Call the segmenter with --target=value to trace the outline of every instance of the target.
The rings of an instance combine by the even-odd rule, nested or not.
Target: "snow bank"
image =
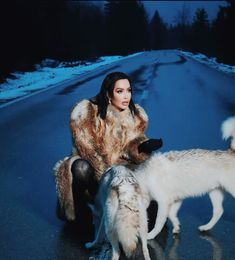
[[[4,84],[0,84],[0,102],[4,103],[10,100],[29,95],[35,92],[52,86],[67,79],[70,79],[74,76],[85,73],[92,70],[104,65],[112,63],[116,61],[121,60],[135,56],[140,54],[143,52],[139,52],[134,54],[123,57],[124,56],[109,56],[101,57],[93,62],[86,61],[66,62],[60,62],[55,60],[47,59],[40,64],[35,65],[35,71],[31,72],[18,72],[12,73],[12,79],[8,78]]]
[[[207,64],[207,65],[216,69],[223,72],[231,74],[235,74],[235,66],[232,66],[221,63],[218,63],[216,58],[212,57],[210,58],[203,54],[197,53],[199,54],[194,54],[190,52],[182,51],[180,51],[182,54],[186,56],[194,59],[202,63]]]
[[[93,62],[86,61],[64,62],[60,62],[55,60],[47,59],[43,61],[39,64],[35,65],[35,71],[31,72],[16,72],[11,75],[12,77],[7,79],[5,83],[0,84],[0,105],[8,102],[11,100],[27,96],[35,92],[54,86],[55,84],[71,78],[77,75],[82,74],[107,64],[110,64],[116,61],[121,60],[141,54],[143,53],[141,52],[124,57],[122,56],[107,56],[99,58]],[[180,51],[181,54],[194,59],[209,66],[226,73],[235,73],[235,66],[231,66],[217,62],[215,58],[210,58],[202,54],[194,54],[190,52]]]

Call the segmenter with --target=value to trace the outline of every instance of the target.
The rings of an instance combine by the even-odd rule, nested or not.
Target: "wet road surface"
[[[147,53],[108,65],[78,77],[67,83],[62,83],[53,88],[0,109],[0,255],[0,259],[86,259],[95,254],[84,249],[83,244],[92,237],[92,233],[79,229],[76,225],[66,224],[57,219],[55,215],[56,196],[52,168],[55,162],[70,153],[71,141],[68,124],[70,111],[72,107],[79,99],[93,97],[98,91],[102,81],[106,74],[112,71],[117,70],[125,72],[133,78],[134,94],[135,101],[144,107],[149,116],[149,127],[147,133],[149,137],[162,137],[164,141],[163,151],[194,148],[217,149],[227,149],[229,142],[221,141],[220,125],[223,120],[229,116],[235,114],[235,80],[231,77],[192,60],[183,57],[173,51],[156,51]],[[201,234],[196,227],[209,221],[212,211],[210,202],[207,196],[195,199],[186,199],[178,215],[181,221],[181,235],[173,239],[169,222],[159,236],[149,244],[150,253],[153,259],[235,259],[235,200],[227,193],[224,202],[225,212],[218,224],[209,233]]]

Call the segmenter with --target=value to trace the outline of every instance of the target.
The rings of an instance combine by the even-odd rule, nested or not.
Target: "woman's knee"
[[[80,195],[86,190],[88,190],[89,194],[94,198],[97,193],[99,185],[95,175],[95,171],[94,169],[89,162],[83,159],[78,159],[73,162],[71,169],[73,177],[73,189],[74,191],[78,191]]]
[[[92,166],[91,166],[89,162],[83,159],[78,159],[74,161],[71,167],[71,172],[72,170],[73,177],[76,181],[84,184],[85,185],[89,185],[89,184],[94,177],[94,170]]]

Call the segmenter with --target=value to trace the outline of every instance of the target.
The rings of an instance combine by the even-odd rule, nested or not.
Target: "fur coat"
[[[59,202],[59,206],[63,209],[65,217],[69,220],[75,220],[74,204],[72,192],[72,179],[71,166],[74,161],[79,158],[85,159],[92,165],[95,170],[95,174],[98,181],[105,169],[115,164],[126,163],[133,163],[137,164],[146,160],[149,156],[146,154],[137,152],[139,144],[149,139],[143,134],[147,126],[148,118],[144,110],[138,105],[136,105],[138,115],[132,115],[131,111],[127,109],[121,112],[111,105],[108,106],[105,120],[101,119],[97,114],[97,105],[94,104],[87,100],[83,100],[76,104],[71,113],[70,124],[73,144],[72,155],[57,163],[54,168],[55,174],[57,193]]]

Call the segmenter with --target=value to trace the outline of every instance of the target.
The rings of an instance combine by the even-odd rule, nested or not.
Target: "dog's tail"
[[[111,185],[111,190],[112,194],[116,193],[117,205],[114,221],[112,228],[116,234],[117,238],[121,245],[126,256],[126,257],[130,258],[131,256],[135,255],[138,243],[139,238],[140,220],[140,214],[139,210],[140,204],[140,197],[138,193],[140,192],[138,184],[131,178],[127,177],[128,178],[122,177],[116,182],[116,177]],[[114,201],[114,195],[112,200],[109,202]]]
[[[235,150],[235,115],[234,117],[230,117],[223,122],[221,128],[223,137],[225,140],[229,138],[229,137],[233,137],[232,138],[231,142],[230,147],[234,152]]]
[[[128,258],[132,256],[135,252],[137,248],[139,233],[140,223],[139,214],[140,214],[139,210],[138,201],[137,202],[135,197],[134,199],[135,193],[134,188],[131,184],[129,188],[128,189],[128,192],[123,191],[119,189],[119,206],[118,213],[116,217],[117,234],[120,242],[122,246],[123,250]]]

